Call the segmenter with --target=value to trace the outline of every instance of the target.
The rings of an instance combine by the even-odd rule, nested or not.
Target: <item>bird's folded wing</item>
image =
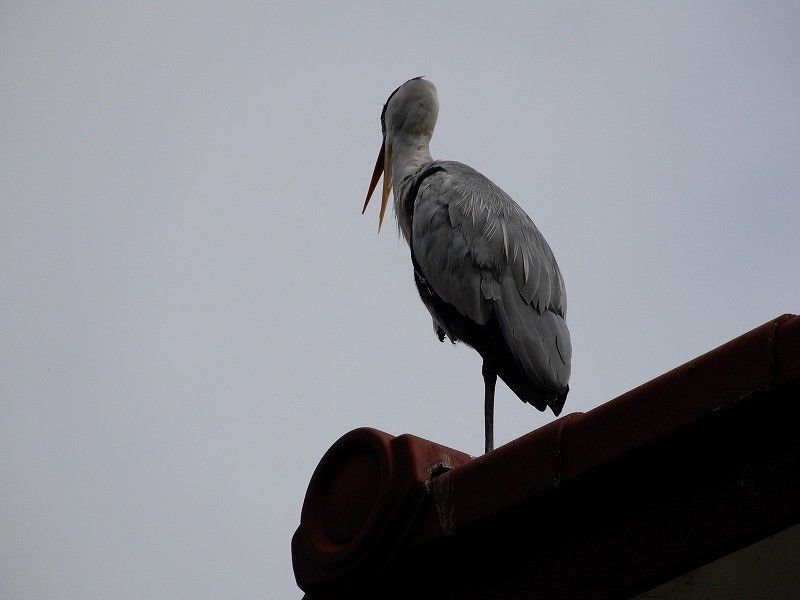
[[[565,321],[566,301],[563,279],[550,247],[527,214],[503,191],[478,172],[461,163],[442,162],[434,164],[441,167],[419,183],[414,200],[411,243],[414,256],[428,283],[440,298],[477,323],[485,325],[494,310],[508,346],[521,368],[546,388],[559,391],[566,387],[570,372],[571,344]]]

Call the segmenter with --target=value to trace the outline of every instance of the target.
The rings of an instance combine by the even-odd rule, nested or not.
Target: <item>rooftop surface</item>
[[[785,314],[586,413],[571,413],[479,458],[407,434],[396,437],[370,428],[357,429],[343,436],[323,456],[309,483],[298,529],[291,543],[297,584],[313,598],[395,597],[526,598],[535,592],[537,598],[624,598],[633,596],[800,522],[800,317]]]

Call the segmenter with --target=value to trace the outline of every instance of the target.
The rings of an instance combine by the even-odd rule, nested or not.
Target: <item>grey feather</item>
[[[501,189],[475,170],[461,163],[438,161],[425,165],[412,175],[396,197],[414,186],[415,179],[424,176],[424,184],[416,183],[415,198],[399,198],[401,207],[406,209],[406,223],[400,222],[401,230],[407,230],[413,254],[429,286],[440,298],[477,324],[482,325],[495,313],[509,350],[524,373],[544,391],[560,393],[566,389],[570,375],[571,345],[566,322],[566,297],[563,279],[550,247],[527,214]],[[435,323],[448,330],[431,310]]]

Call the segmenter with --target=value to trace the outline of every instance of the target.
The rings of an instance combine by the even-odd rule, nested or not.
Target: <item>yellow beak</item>
[[[381,206],[379,216],[379,222],[378,231],[380,231],[385,214],[387,204],[392,185],[391,152],[391,146],[387,150],[385,139],[381,145],[362,211],[364,213],[379,179],[383,172],[383,186]]]

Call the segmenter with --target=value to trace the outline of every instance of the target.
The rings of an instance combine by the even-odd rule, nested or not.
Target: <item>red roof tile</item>
[[[299,587],[321,598],[401,594],[408,584],[430,592],[434,574],[450,573],[457,577],[446,590],[461,589],[457,597],[526,597],[533,584],[539,597],[613,597],[644,586],[794,518],[800,519],[800,480],[795,488],[785,474],[800,466],[800,432],[780,430],[797,422],[798,402],[792,402],[800,385],[800,318],[786,314],[588,412],[567,415],[477,459],[411,435],[395,437],[369,428],[348,432],[328,450],[313,474],[303,506],[300,526],[292,541],[293,562]],[[738,477],[760,477],[762,472],[774,477],[756,502],[730,483]],[[788,459],[779,475],[758,449],[772,445]],[[475,563],[464,551],[484,544],[491,549],[491,556]],[[708,514],[715,501],[730,514]],[[669,478],[686,489],[663,485]],[[788,420],[772,426],[771,417]],[[653,554],[655,539],[663,552]]]

